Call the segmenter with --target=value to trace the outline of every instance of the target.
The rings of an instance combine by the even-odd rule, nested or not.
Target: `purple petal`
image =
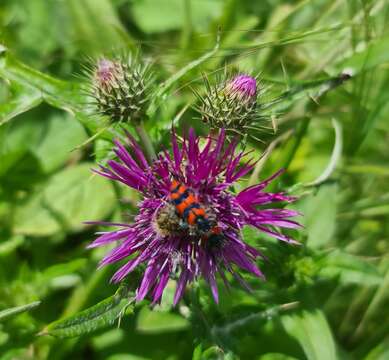
[[[126,132],[127,138],[128,138],[131,144],[131,146],[140,163],[144,170],[145,169],[149,167],[149,165],[139,145],[133,137],[127,130]]]
[[[103,235],[98,237],[97,239],[87,246],[87,248],[93,248],[105,245],[110,243],[116,241],[120,240],[132,234],[134,230],[131,227],[130,229],[120,230],[117,231],[104,233]]]
[[[186,284],[188,280],[188,275],[187,271],[183,270],[178,280],[176,289],[173,302],[174,306],[177,305],[177,304],[183,295],[184,290],[186,286]]]
[[[141,256],[138,256],[138,257],[129,261],[116,272],[111,279],[112,282],[119,282],[125,278],[123,277],[125,277],[138,266],[142,259]]]
[[[160,299],[162,296],[164,290],[169,280],[169,276],[170,274],[169,269],[166,269],[161,276],[159,281],[155,288],[153,295],[153,303],[157,303]]]

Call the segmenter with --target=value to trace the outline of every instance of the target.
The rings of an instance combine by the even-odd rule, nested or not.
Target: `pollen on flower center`
[[[176,213],[175,207],[171,204],[167,204],[161,207],[157,212],[156,216],[153,223],[155,229],[162,237],[181,234],[183,230],[180,219]]]

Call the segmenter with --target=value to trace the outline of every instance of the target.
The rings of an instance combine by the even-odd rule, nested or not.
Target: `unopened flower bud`
[[[251,125],[258,120],[257,95],[257,83],[256,79],[247,75],[238,75],[219,86],[213,87],[206,80],[207,92],[205,96],[200,96],[202,105],[199,109],[203,121],[208,124],[211,128],[222,128],[242,133],[244,128]]]
[[[138,61],[131,58],[126,62],[121,59],[117,60],[111,60],[104,58],[98,61],[94,67],[92,74],[92,88],[91,95],[96,99],[96,106],[99,113],[109,117],[112,122],[130,121],[136,123],[144,120],[150,100],[151,81],[148,67],[141,64]]]

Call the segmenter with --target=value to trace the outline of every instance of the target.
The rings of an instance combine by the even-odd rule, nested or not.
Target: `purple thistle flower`
[[[108,166],[95,171],[101,175],[124,184],[140,192],[143,198],[139,205],[139,211],[133,224],[109,224],[119,229],[101,234],[88,248],[92,248],[118,241],[118,245],[101,260],[100,267],[126,259],[126,263],[113,275],[112,282],[119,282],[138,266],[144,264],[146,268],[141,283],[137,289],[136,300],[140,301],[150,294],[155,302],[159,302],[170,277],[177,272],[178,278],[174,301],[174,305],[180,300],[187,285],[202,276],[210,285],[214,299],[218,303],[218,292],[216,280],[217,273],[228,287],[226,272],[231,273],[243,287],[247,286],[235,268],[238,267],[258,277],[264,277],[255,262],[258,257],[262,257],[260,252],[243,241],[240,230],[246,225],[250,225],[271,236],[289,243],[295,243],[293,240],[277,231],[276,227],[297,228],[299,224],[289,219],[299,214],[295,211],[282,209],[258,209],[258,206],[267,206],[274,202],[290,202],[295,199],[282,193],[268,193],[263,190],[281,171],[259,184],[244,189],[236,195],[229,189],[235,182],[252,170],[254,164],[250,162],[240,165],[244,152],[235,153],[237,141],[225,146],[226,135],[223,129],[216,140],[208,136],[203,144],[192,129],[179,147],[176,135],[172,135],[172,154],[165,152],[161,155],[153,163],[149,164],[139,146],[129,134],[131,153],[117,140],[115,151],[119,161],[112,160],[108,161]],[[170,199],[171,186],[173,179],[192,191],[220,230],[221,235],[215,243],[191,226],[186,226],[178,216]]]
[[[247,75],[238,75],[228,82],[226,86],[226,92],[230,95],[236,97],[242,101],[246,100],[249,101],[256,101],[257,91],[257,84],[256,79]]]

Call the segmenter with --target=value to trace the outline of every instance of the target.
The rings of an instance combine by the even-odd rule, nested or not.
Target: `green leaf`
[[[132,11],[134,20],[141,30],[147,33],[153,33],[179,29],[183,27],[185,19],[185,5],[183,0],[140,0],[132,3]],[[222,9],[223,1],[219,0],[207,1],[209,0],[198,0],[190,2],[190,15],[193,26],[198,29],[207,27],[208,23],[220,15]]]
[[[201,355],[201,359],[204,360],[209,360],[224,359],[224,353],[223,349],[218,346],[214,345],[206,349]]]
[[[104,350],[116,345],[117,344],[123,341],[126,337],[126,331],[122,328],[111,328],[113,329],[108,329],[102,333],[101,334],[97,334],[91,338],[91,342],[93,346],[94,349],[98,352],[104,351]]]
[[[316,194],[310,196],[302,200],[298,205],[299,208],[304,215],[302,219],[303,224],[306,228],[308,236],[307,245],[313,248],[319,248],[330,245],[334,234],[336,225],[337,197],[337,185],[330,184],[332,185],[322,185],[319,189]]]
[[[263,355],[258,358],[258,360],[297,360],[297,358],[287,355],[280,353],[268,353],[264,355]]]
[[[80,336],[111,325],[123,314],[124,310],[126,310],[126,314],[132,312],[132,308],[129,308],[129,303],[127,287],[122,285],[114,295],[85,310],[64,319],[56,321],[48,325],[39,335],[50,335],[61,338],[67,338]]]
[[[0,164],[0,176],[4,176],[6,181],[10,183],[15,187],[19,183],[24,183],[23,178],[28,176],[30,180],[32,175],[40,172],[39,164],[36,158],[32,159],[33,155],[31,150],[38,145],[40,141],[44,136],[47,123],[46,121],[36,121],[35,116],[39,116],[39,112],[34,110],[24,114],[10,123],[0,127],[0,155],[1,159]],[[26,164],[27,160],[31,161]]]
[[[365,360],[385,360],[389,358],[389,339],[386,339],[381,343],[370,351],[368,355],[365,358]]]
[[[0,347],[1,347],[6,344],[9,340],[10,339],[10,335],[6,332],[0,330]]]
[[[14,82],[12,82],[9,88],[10,94],[9,99],[0,105],[0,126],[8,122],[15,117],[39,105],[42,101],[41,93],[35,89],[28,87],[22,85]]]
[[[29,177],[31,185],[31,179],[32,175],[42,176],[55,170],[61,166],[72,157],[76,157],[80,154],[71,151],[86,138],[85,131],[80,123],[70,116],[59,112],[47,118],[41,118],[42,114],[41,108],[25,114],[6,126],[0,128],[0,140],[2,143],[0,150],[0,155],[2,159],[0,166],[0,176],[6,177],[7,182],[11,183],[16,187],[24,184],[23,178]],[[62,138],[58,142],[58,136]]]
[[[75,40],[79,43],[79,47],[85,52],[96,52],[100,53],[106,51],[110,51],[115,48],[124,48],[129,45],[133,45],[133,41],[130,37],[121,23],[110,0],[67,0],[65,3],[70,14]]]
[[[336,250],[325,256],[322,260],[318,261],[318,266],[321,270],[319,272],[319,276],[328,277],[337,277],[341,283],[348,284],[359,284],[367,286],[377,286],[382,282],[383,278],[378,271],[376,267],[359,257],[348,254],[340,250]]]
[[[5,49],[0,55],[0,77],[12,82],[16,83],[25,88],[30,88],[29,92],[39,93],[42,99],[52,106],[66,111],[77,118],[82,124],[95,131],[100,125],[100,120],[96,117],[85,113],[85,105],[86,101],[85,94],[80,83],[61,80],[41,72],[28,66],[15,58],[10,52]]]
[[[4,360],[9,360],[22,359],[26,359],[27,353],[28,355],[28,350],[25,348],[15,348],[3,353],[1,359]]]
[[[363,51],[357,52],[348,58],[342,61],[338,66],[342,69],[352,69],[353,72],[356,73],[369,70],[379,65],[389,63],[389,35],[371,43]]]
[[[43,190],[38,192],[31,197],[25,204],[21,204],[16,210],[15,214],[14,233],[23,234],[34,236],[46,236],[51,235],[61,230],[73,231],[77,231],[81,230],[86,226],[81,223],[88,220],[103,219],[113,210],[115,203],[115,195],[114,190],[110,182],[100,176],[94,175],[90,170],[95,166],[90,163],[85,163],[68,168],[54,175]]]
[[[25,242],[25,238],[22,236],[15,236],[10,239],[9,240],[0,242],[0,257],[5,257],[7,256],[15,250]]]
[[[324,182],[330,177],[338,163],[340,159],[342,152],[343,145],[342,134],[342,127],[340,123],[336,120],[332,118],[332,124],[334,128],[335,132],[335,138],[334,147],[332,152],[331,157],[327,166],[324,170],[319,177],[318,177],[313,181],[305,185],[307,186],[315,186],[319,185]]]
[[[46,173],[53,171],[65,163],[70,157],[76,154],[71,152],[75,147],[86,139],[86,135],[85,131],[79,122],[71,116],[66,114],[62,115],[58,114],[49,118],[45,127],[45,133],[43,138],[36,147],[32,149],[33,154],[36,156],[40,163],[42,171]],[[60,133],[61,141],[57,141]]]
[[[53,278],[67,274],[75,272],[82,268],[86,265],[87,260],[82,258],[81,259],[77,259],[64,263],[54,265],[47,268],[42,272],[42,276],[44,281],[49,281]]]
[[[157,334],[167,332],[172,332],[186,330],[189,326],[189,321],[181,316],[170,312],[153,311],[146,307],[143,307],[138,315],[137,322],[137,330],[143,333],[153,334]]]
[[[308,311],[304,310],[303,312],[282,316],[281,320],[286,332],[292,337],[296,339],[304,350],[308,360],[333,360],[338,359],[335,342],[330,328],[324,315],[321,310]]]
[[[200,344],[196,346],[193,352],[192,359],[193,360],[201,360],[202,352],[202,345]]]
[[[221,347],[217,346],[213,346],[209,347],[203,351],[203,349],[202,344],[199,344],[194,350],[192,357],[192,360],[221,359],[232,360],[237,358],[233,353],[229,352],[225,353]]]
[[[73,107],[81,107],[80,101],[82,97],[80,84],[72,83],[57,79],[32,68],[20,62],[7,51],[2,52],[0,55],[0,77],[4,78],[22,85],[29,87],[37,92],[41,93],[42,97],[49,103],[56,107],[58,107],[71,112]]]
[[[19,204],[15,210],[15,220],[13,224],[13,232],[16,234],[22,234],[32,236],[48,236],[60,231],[61,227],[60,223],[56,220],[55,216],[51,214],[50,210],[44,205],[42,193],[37,193],[29,197],[26,203]]]
[[[0,321],[4,321],[6,319],[10,317],[30,310],[40,305],[41,303],[40,301],[37,301],[24,305],[10,308],[0,311]]]
[[[110,356],[105,360],[150,360],[152,359],[141,356],[130,354],[117,354]]]

